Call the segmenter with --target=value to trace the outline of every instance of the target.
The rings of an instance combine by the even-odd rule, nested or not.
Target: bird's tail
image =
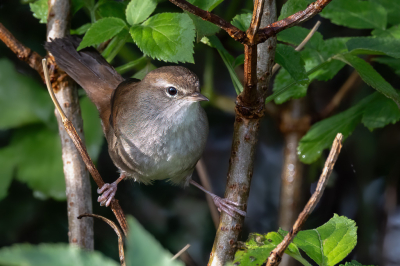
[[[77,37],[73,36],[68,36],[60,39],[55,39],[50,42],[45,42],[45,48],[53,55],[58,66],[63,70],[81,86],[86,92],[88,96],[98,109],[103,123],[104,130],[107,129],[110,115],[111,103],[111,96],[113,92],[122,81],[124,80],[120,74],[116,72],[114,68],[104,59],[98,51],[93,48],[86,48],[79,51],[76,50],[81,40]]]

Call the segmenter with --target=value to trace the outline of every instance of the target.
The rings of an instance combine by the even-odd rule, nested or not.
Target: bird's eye
[[[167,87],[167,92],[170,96],[174,96],[177,95],[178,91],[175,87],[169,87],[168,89]]]

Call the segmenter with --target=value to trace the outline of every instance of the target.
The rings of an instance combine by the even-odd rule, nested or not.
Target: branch
[[[55,95],[51,86],[46,61],[46,59],[43,59],[43,66],[45,75],[46,83],[49,93],[60,115],[63,124],[66,131],[72,140],[75,146],[83,160],[86,166],[96,183],[99,188],[101,188],[105,184],[87,152],[86,148],[70,120],[66,116],[59,103]],[[125,217],[117,199],[113,199],[111,202],[111,208],[115,215],[126,236],[127,232],[127,225]]]
[[[282,20],[272,23],[266,27],[259,30],[258,33],[258,42],[260,43],[265,41],[269,38],[286,29],[292,27],[308,20],[314,16],[322,11],[332,0],[318,0],[309,5],[305,10],[298,12]]]
[[[94,246],[93,229],[93,219],[87,219],[80,221],[75,219],[80,213],[92,213],[92,206],[90,178],[85,166],[76,149],[69,139],[67,134],[63,128],[62,123],[58,115],[56,114],[61,142],[62,150],[62,157],[66,189],[68,212],[68,224],[69,230],[68,234],[70,243],[87,249],[92,250]],[[83,122],[80,109],[76,83],[63,73],[59,72],[54,61],[50,60],[53,77],[53,85],[60,103],[64,108],[71,120],[71,125],[74,124],[83,140]],[[69,34],[70,14],[71,5],[69,0],[49,0],[48,4],[47,41],[51,38],[61,38]]]
[[[201,18],[214,24],[224,30],[234,39],[244,44],[249,41],[246,35],[247,34],[220,17],[207,11],[205,11],[191,4],[184,0],[169,0],[170,2],[184,10],[189,12]]]
[[[321,111],[320,116],[321,119],[325,118],[331,115],[335,109],[339,106],[340,103],[350,90],[360,83],[361,79],[357,71],[355,69],[339,90],[334,96],[327,106]]]
[[[4,27],[2,23],[0,23],[0,40],[4,42],[9,49],[12,50],[21,61],[27,62],[30,67],[37,71],[43,80],[44,80],[43,68],[41,67],[41,63],[42,57],[37,53],[26,47],[21,43]]]
[[[307,43],[312,37],[314,34],[318,29],[321,23],[322,22],[318,21],[317,22],[306,37],[304,39],[295,49],[297,51],[301,51]],[[279,64],[275,64],[272,70],[272,75],[273,75],[279,70],[280,66]]]
[[[120,230],[116,225],[115,223],[108,219],[102,216],[93,214],[86,214],[86,213],[78,216],[77,219],[80,219],[84,217],[88,217],[97,218],[105,222],[109,225],[110,225],[113,230],[114,230],[118,237],[118,247],[119,251],[120,265],[122,266],[126,266],[124,252],[123,239],[122,234]]]
[[[331,151],[325,163],[324,169],[321,175],[315,191],[305,207],[298,217],[293,227],[285,237],[283,241],[272,251],[267,261],[267,266],[277,266],[280,262],[283,254],[285,250],[299,231],[307,219],[310,214],[318,203],[321,197],[328,182],[329,177],[332,171],[341,149],[343,136],[341,133],[338,133],[333,143]]]

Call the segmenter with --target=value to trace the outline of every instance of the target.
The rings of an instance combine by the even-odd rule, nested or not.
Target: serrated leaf
[[[81,35],[85,34],[90,27],[91,27],[92,23],[87,23],[85,24],[74,30],[75,29],[71,29],[70,32],[71,35]]]
[[[223,60],[224,63],[227,68],[229,73],[236,92],[238,94],[243,91],[243,86],[236,74],[233,67],[234,60],[233,56],[229,54],[229,53],[223,46],[219,39],[215,36],[214,36],[207,37],[203,37],[201,41],[205,44],[211,47],[216,48],[220,55]]]
[[[72,266],[70,265],[79,266],[92,265],[113,266],[117,266],[120,264],[103,255],[97,251],[88,251],[72,245],[64,244],[42,244],[38,245],[22,244],[18,244],[0,249],[0,264],[3,265],[40,266],[51,266],[55,265],[60,266]]]
[[[375,37],[388,38],[400,39],[400,25],[397,25],[385,30],[380,29],[376,29],[371,32]]]
[[[376,3],[367,1],[359,1],[339,0],[335,0],[325,7],[323,11],[320,14],[322,17],[330,19],[332,23],[343,26],[359,29],[385,29],[387,22],[387,12],[384,7]]]
[[[315,229],[310,230],[300,231],[294,239],[293,242],[297,247],[301,249],[320,266],[332,266],[338,263],[346,257],[354,248],[357,242],[357,227],[354,221],[346,217],[335,214],[327,223]],[[278,232],[284,236],[287,232],[281,230]]]
[[[400,58],[400,52],[398,48],[400,47],[400,39],[388,38],[383,38],[361,37],[356,38],[351,38],[346,44],[349,51],[353,54],[368,54],[387,55],[396,58]]]
[[[153,58],[169,62],[187,62],[194,63],[193,54],[193,44],[195,36],[195,28],[193,22],[187,14],[177,13],[162,13],[153,16],[140,25],[133,25],[130,30],[131,35],[134,41],[143,53]]]
[[[138,221],[131,216],[128,216],[127,219],[129,229],[129,233],[126,240],[126,258],[127,266],[138,266],[151,265],[174,266],[183,266],[184,264],[179,260],[171,260],[173,255],[168,251],[164,249],[161,245],[152,235],[148,233]]]
[[[250,233],[248,240],[244,243],[244,247],[242,247],[236,252],[233,265],[237,265],[239,264],[245,266],[251,266],[262,265],[266,261],[269,256],[271,251],[283,240],[283,236],[282,236],[276,232],[271,232],[264,235],[256,233]],[[311,266],[301,255],[298,249],[295,245],[291,243],[285,251],[285,253],[296,259],[304,265]]]
[[[400,2],[395,0],[370,0],[370,1],[381,5],[386,9],[387,13],[387,20],[390,25],[400,24],[400,18],[399,14],[400,10]]]
[[[101,18],[112,17],[119,18],[123,20],[126,20],[125,13],[126,6],[125,2],[118,2],[111,0],[107,1],[104,1],[99,4],[97,8],[97,11]],[[150,2],[150,0],[146,1],[142,1],[145,2]]]
[[[210,36],[216,34],[220,29],[219,27],[212,23],[204,20],[197,16],[185,11],[185,13],[189,15],[193,22],[195,26],[196,30],[196,42],[200,42],[202,38],[206,36]]]
[[[286,70],[297,84],[302,85],[308,85],[309,80],[304,67],[305,64],[299,52],[295,51],[293,47],[281,44],[277,44],[275,56],[275,61],[284,68],[287,69]]]
[[[37,0],[36,2],[32,3],[29,4],[29,5],[34,17],[40,20],[39,22],[45,24],[47,23],[48,9],[48,0]]]
[[[211,11],[217,6],[221,3],[222,3],[223,0],[188,0],[188,2],[200,8],[201,9],[205,10],[210,12]]]
[[[77,49],[78,51],[86,47],[102,43],[110,39],[119,33],[126,25],[124,21],[118,18],[108,17],[110,18],[104,18],[99,20],[92,25],[84,36],[82,41]]]
[[[16,127],[20,127],[24,125],[40,122],[48,123],[52,117],[53,106],[46,91],[43,89],[43,85],[39,84],[34,80],[17,72],[11,62],[6,59],[0,59],[0,113],[5,114],[0,116],[0,129],[4,129]]]
[[[252,14],[250,13],[243,13],[245,14],[241,14],[237,15],[232,19],[231,24],[243,31],[248,31],[246,30],[250,27],[252,16]]]
[[[13,150],[8,147],[7,147],[0,149],[0,177],[1,175],[0,182],[0,201],[7,196],[7,192],[12,179],[16,163],[15,156]]]
[[[400,121],[400,111],[394,102],[378,92],[376,92],[365,98],[355,105],[347,110],[331,117],[325,119],[313,125],[304,137],[300,140],[298,148],[298,154],[301,161],[308,164],[313,162],[319,158],[323,150],[330,147],[337,133],[342,133],[346,139],[354,130],[357,125],[361,122],[371,130],[385,126],[390,123],[394,123]]]
[[[127,20],[130,25],[134,25],[142,22],[150,16],[154,11],[157,5],[157,2],[153,0],[145,0],[147,1],[139,0],[131,0],[126,9],[126,16]]]
[[[393,69],[396,74],[400,76],[400,59],[397,59],[389,57],[376,57],[371,60],[379,63],[388,65],[389,67]]]
[[[279,20],[283,19],[301,10],[303,10],[307,7],[310,2],[311,1],[305,0],[288,0],[282,7],[279,18],[277,19]]]
[[[297,99],[305,96],[306,95],[308,86],[297,84],[292,78],[288,72],[284,69],[280,69],[278,74],[276,76],[274,81],[274,85],[273,89],[274,93],[279,91],[283,88],[290,86],[290,87],[275,97],[274,100],[276,104],[281,104],[289,100],[290,99]]]
[[[371,65],[356,56],[346,53],[348,54],[341,54],[334,57],[335,59],[340,60],[348,64],[354,68],[359,74],[363,81],[387,97],[391,99],[400,107],[400,98],[393,87],[377,72],[373,68]]]

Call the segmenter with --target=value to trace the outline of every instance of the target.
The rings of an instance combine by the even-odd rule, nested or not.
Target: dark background
[[[363,264],[400,265],[400,210],[398,206],[398,183],[400,172],[400,124],[391,125],[371,132],[361,124],[345,142],[330,182],[321,201],[306,223],[304,229],[317,227],[329,220],[335,213],[346,216],[356,221],[358,228],[358,244],[345,261],[355,259]],[[127,180],[119,185],[117,196],[125,213],[135,216],[166,248],[175,253],[188,243],[192,245],[188,251],[193,260],[192,265],[206,265],[212,247],[215,231],[203,192],[191,187],[184,189],[162,182],[156,182],[151,186],[146,186]],[[68,227],[65,201],[57,201],[52,199],[42,200],[34,197],[32,190],[24,183],[13,181],[9,189],[7,197],[0,202],[0,247],[20,243],[44,243],[67,242]],[[261,123],[252,184],[248,205],[248,214],[242,236],[243,241],[250,232],[266,233],[278,229],[280,179],[283,157],[283,137],[278,127],[279,121],[267,115]],[[224,192],[233,130],[234,115],[207,104],[205,108],[210,122],[210,132],[204,158],[215,194],[222,196]],[[15,0],[0,0],[0,20],[22,43],[45,56],[43,45],[46,33],[46,26],[33,17],[28,4]],[[202,44],[195,44],[195,64],[184,64],[203,79],[206,60],[211,60],[214,70],[213,90],[217,93],[235,98],[235,92],[227,71],[218,53]],[[310,114],[320,111],[327,103],[351,73],[353,69],[346,67],[330,82],[315,82],[311,84],[306,99]],[[117,260],[117,239],[113,231],[104,223],[95,220],[95,248]],[[309,29],[320,19],[322,24],[319,30],[325,38],[369,35],[369,30],[355,30],[331,24],[329,20],[317,16],[304,24]],[[298,199],[302,207],[308,199],[323,166],[325,156],[313,164],[305,167],[302,198]],[[104,140],[97,161],[98,168],[105,182],[112,182],[119,176],[108,155],[107,147]],[[244,9],[252,10],[252,1],[223,1],[213,12],[228,20]],[[25,63],[20,61],[4,44],[0,42],[0,58],[6,58],[12,62],[17,71],[40,83],[40,77]],[[340,105],[338,112],[345,110],[357,100],[372,92],[371,88],[363,84],[351,92]],[[234,42],[226,33],[221,32],[217,35],[231,54],[236,56],[244,52],[242,45]],[[374,64],[374,68],[398,90],[400,78],[383,65]],[[92,182],[93,212],[114,219],[110,209],[101,207],[97,203],[96,185]],[[14,129],[0,130],[0,148],[8,145]],[[72,29],[90,20],[85,14],[78,13],[73,18]],[[168,2],[161,1],[156,12],[181,11]],[[126,49],[131,49],[133,53],[140,54],[135,45],[128,44]],[[116,67],[125,61],[118,56],[113,63]],[[278,11],[285,1],[278,0]],[[166,65],[160,62],[151,61],[156,66]],[[238,75],[242,76],[243,69],[238,67]]]

